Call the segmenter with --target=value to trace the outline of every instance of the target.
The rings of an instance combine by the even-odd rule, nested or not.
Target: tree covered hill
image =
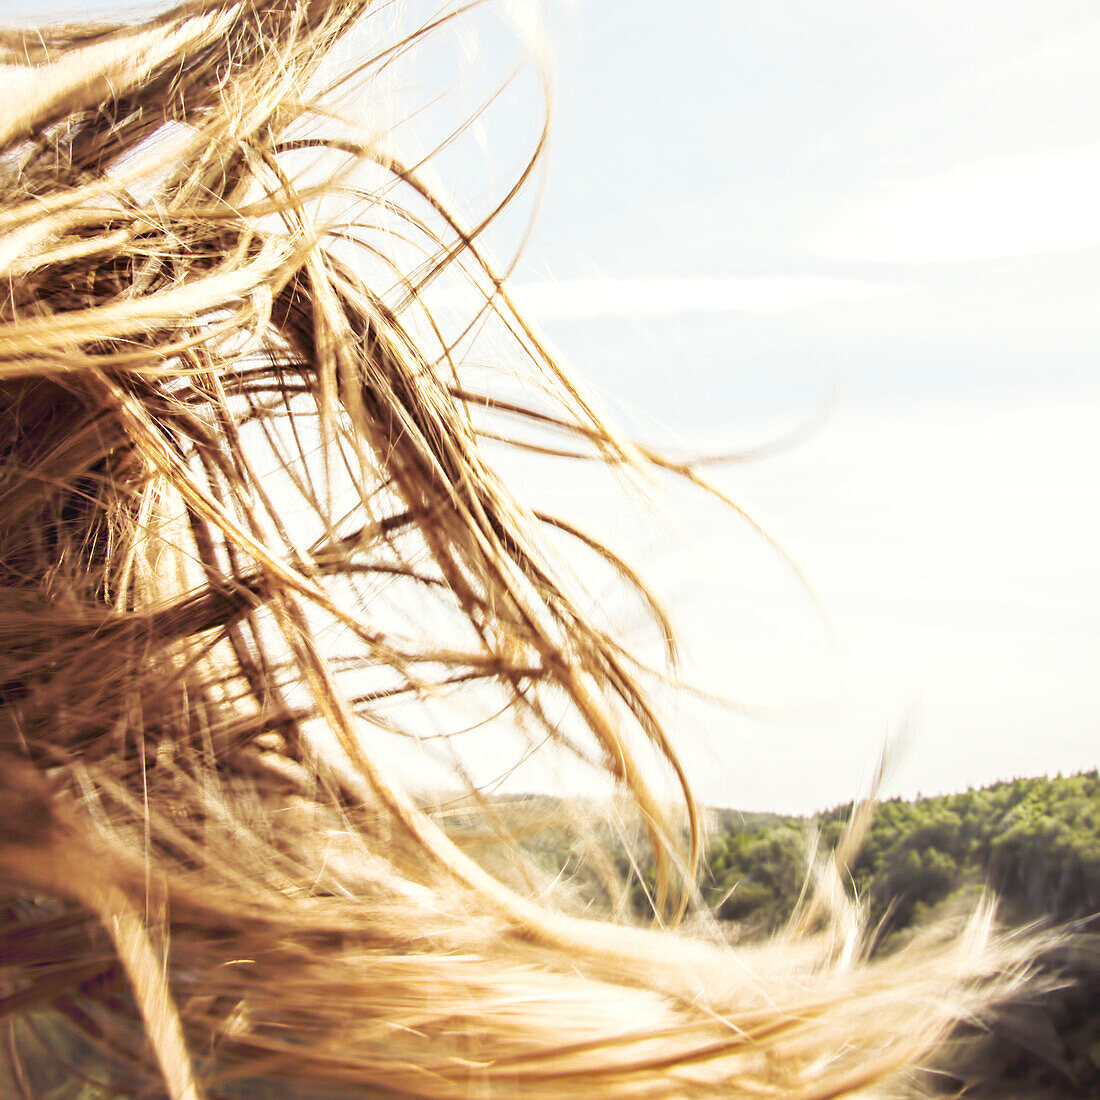
[[[1100,1097],[1100,776],[1095,771],[1064,777],[1019,779],[953,795],[879,804],[860,852],[850,870],[849,885],[867,904],[872,925],[880,928],[876,950],[886,951],[920,924],[972,904],[981,888],[996,892],[1002,922],[1071,927],[1076,937],[1036,963],[1061,987],[1008,1006],[987,1031],[962,1044],[951,1070],[959,1082],[975,1086],[967,1095],[992,1100],[1015,1097],[1043,1100]],[[853,810],[850,803],[813,818],[747,816],[719,811],[709,850],[704,893],[721,917],[736,922],[742,936],[775,929],[789,917],[801,891],[813,838],[825,852],[839,841]]]
[[[998,895],[1005,918],[1018,922],[1041,920],[1059,923],[1090,918],[1100,911],[1100,776],[1094,771],[1065,777],[1019,779],[961,793],[906,801],[895,799],[879,804],[851,874],[851,886],[869,904],[871,920],[882,923],[885,934],[910,927],[960,889],[988,885]],[[837,843],[853,810],[849,803],[814,818],[744,816],[731,811],[719,811],[708,854],[705,892],[723,918],[774,928],[789,916],[802,887],[812,835],[826,851]]]

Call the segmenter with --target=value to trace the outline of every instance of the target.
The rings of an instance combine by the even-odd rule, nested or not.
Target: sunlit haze
[[[754,808],[808,809],[851,797],[867,779],[890,731],[907,729],[887,793],[940,792],[1018,775],[1096,767],[1100,740],[1100,524],[1096,486],[1100,481],[1100,207],[1099,71],[1100,17],[1090,3],[1023,4],[701,3],[676,12],[646,0],[623,7],[583,1],[553,9],[550,20],[559,73],[551,170],[521,295],[559,347],[643,432],[706,452],[758,443],[797,427],[840,381],[841,397],[814,436],[789,453],[715,474],[799,561],[831,619],[831,640],[797,586],[753,539],[694,498],[671,504],[683,541],[642,561],[657,577],[692,654],[691,671],[716,691],[785,713],[765,722],[685,702],[694,775],[706,800]]]

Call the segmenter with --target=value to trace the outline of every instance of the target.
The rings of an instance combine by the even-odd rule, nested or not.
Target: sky
[[[600,480],[566,470],[549,480],[531,471],[526,487],[600,533],[646,568],[671,609],[689,655],[686,676],[741,704],[723,709],[681,697],[666,704],[701,799],[748,809],[814,810],[861,794],[888,737],[900,744],[883,794],[950,791],[1014,776],[1097,767],[1100,751],[1100,370],[1100,10],[1089,2],[928,2],[705,0],[677,7],[651,1],[547,0],[540,37],[554,72],[551,146],[533,228],[512,279],[516,294],[564,357],[638,435],[686,451],[738,451],[816,424],[798,447],[712,472],[797,562],[814,596],[778,553],[744,523],[694,494],[658,491],[670,528],[662,533],[624,510]],[[436,167],[443,184],[475,197],[503,180],[531,147],[538,121],[536,87],[528,73]],[[506,69],[517,45],[507,21],[484,18],[417,62],[441,79],[466,74],[465,106],[478,101],[477,82]],[[527,228],[523,217],[503,221],[498,252],[507,257]],[[17,15],[64,10],[41,0],[16,0]],[[512,14],[521,30],[539,20]]]
[[[647,0],[615,6],[582,0],[550,11],[557,84],[549,175],[518,293],[566,355],[641,432],[703,452],[749,446],[796,428],[840,387],[816,433],[792,451],[714,474],[795,556],[829,618],[826,630],[798,585],[753,537],[697,500],[669,503],[681,541],[647,557],[693,655],[690,674],[745,703],[771,709],[768,722],[685,703],[679,713],[694,773],[707,800],[750,808],[814,809],[860,793],[888,736],[901,740],[884,794],[948,791],[1019,775],[1096,767],[1100,753],[1100,370],[1100,69],[1100,12],[1090,3],[699,2],[674,12]],[[607,504],[589,504],[595,523]]]

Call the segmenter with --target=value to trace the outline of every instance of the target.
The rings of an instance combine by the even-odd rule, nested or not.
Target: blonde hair
[[[487,218],[466,226],[389,146],[339,115],[323,93],[370,81],[447,16],[350,64],[336,47],[372,17],[370,0],[196,0],[142,23],[0,32],[7,106],[0,120],[0,359],[3,528],[0,532],[0,880],[6,893],[0,999],[8,1016],[7,1073],[30,1096],[36,1049],[87,1056],[70,1070],[133,1095],[163,1088],[180,1100],[282,1082],[302,1095],[453,1097],[834,1097],[897,1084],[961,1019],[981,1010],[1018,980],[1028,945],[995,936],[986,906],[962,928],[930,933],[894,956],[869,962],[855,909],[840,884],[844,858],[822,864],[812,896],[779,937],[735,948],[699,919],[693,931],[641,927],[574,914],[509,831],[514,822],[471,783],[460,813],[421,790],[401,745],[422,735],[401,705],[474,691],[480,714],[506,705],[513,730],[606,770],[632,799],[657,861],[656,907],[673,921],[691,904],[703,828],[675,750],[647,694],[645,670],[578,601],[546,543],[549,532],[576,538],[639,590],[664,636],[668,625],[631,568],[572,526],[523,506],[491,463],[486,440],[636,469],[660,465],[699,476],[621,438],[593,408],[513,305],[480,240]],[[469,326],[489,318],[508,336],[529,397],[492,390],[492,374],[460,355]],[[422,306],[433,278],[459,270],[482,300],[455,339]],[[661,759],[680,785],[685,826],[652,787],[647,753]],[[491,858],[469,855],[470,821],[493,839]],[[310,183],[323,154],[338,166]]]

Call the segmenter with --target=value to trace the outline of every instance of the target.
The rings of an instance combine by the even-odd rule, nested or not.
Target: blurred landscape
[[[873,954],[894,952],[931,923],[970,913],[986,891],[995,894],[1000,925],[1065,930],[1064,941],[1035,962],[1034,987],[1003,1008],[993,1022],[958,1034],[941,1072],[932,1077],[932,1088],[952,1096],[965,1086],[967,1095],[986,1100],[1100,1098],[1100,775],[1096,770],[1067,776],[1023,778],[951,795],[882,802],[846,879],[851,892],[861,899],[874,939]],[[797,907],[813,852],[829,853],[841,838],[854,809],[850,803],[811,817],[713,810],[702,893],[732,940],[743,942],[780,930]],[[592,856],[593,846],[568,839],[568,829],[546,828],[557,802],[539,796],[508,803],[502,816],[511,823],[529,819],[533,828],[523,844],[544,866],[564,866],[582,902],[607,895],[606,880]],[[641,861],[625,904],[637,919],[648,916],[653,866]],[[618,875],[630,876],[630,858],[610,847]]]

